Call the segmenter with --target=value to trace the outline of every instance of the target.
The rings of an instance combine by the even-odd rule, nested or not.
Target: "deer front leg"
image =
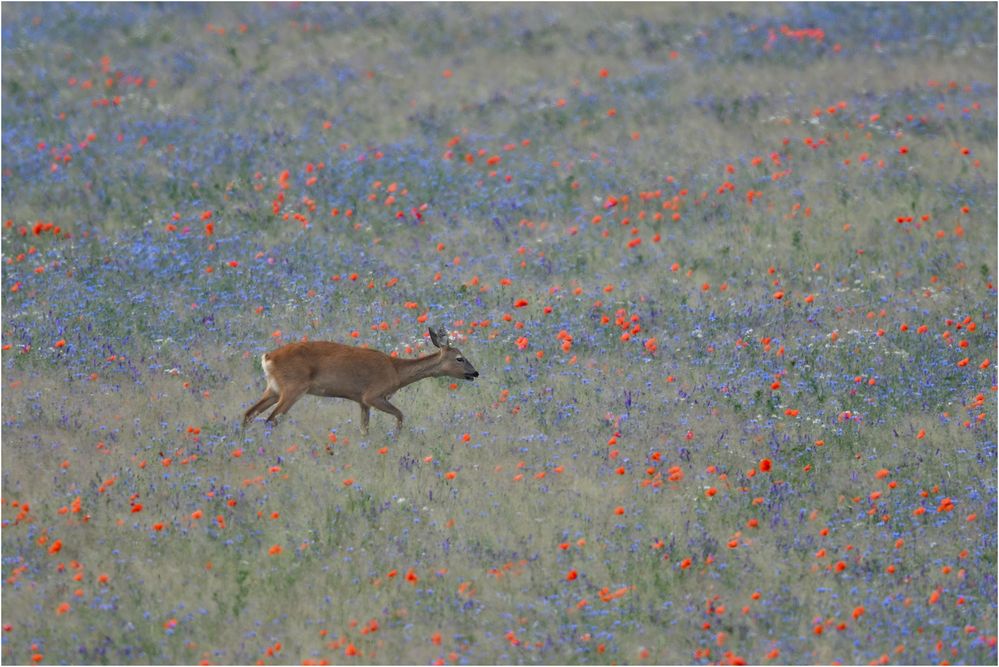
[[[397,417],[397,434],[401,431],[404,418],[402,413],[384,397],[380,396],[365,398],[365,403],[369,406]]]
[[[360,402],[361,418],[361,424],[360,429],[362,435],[367,436],[369,431],[370,407]]]

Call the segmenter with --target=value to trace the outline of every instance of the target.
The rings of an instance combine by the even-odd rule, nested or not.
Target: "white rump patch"
[[[280,394],[278,386],[272,374],[273,362],[268,359],[268,354],[266,353],[261,356],[261,364],[264,371],[268,389],[276,394]]]

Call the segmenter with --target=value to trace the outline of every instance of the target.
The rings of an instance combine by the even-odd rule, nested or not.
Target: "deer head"
[[[440,374],[471,381],[480,375],[467,359],[466,360],[459,349],[450,345],[448,333],[444,326],[439,326],[437,331],[430,327],[429,332],[432,344],[440,350]]]

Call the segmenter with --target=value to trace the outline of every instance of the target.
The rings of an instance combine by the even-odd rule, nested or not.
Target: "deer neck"
[[[430,377],[439,376],[440,358],[440,353],[436,353],[415,359],[394,359],[399,381],[399,387],[402,388],[414,382]]]

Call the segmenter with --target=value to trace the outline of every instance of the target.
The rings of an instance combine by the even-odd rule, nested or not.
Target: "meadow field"
[[[3,664],[997,664],[997,583],[997,89],[996,4],[26,4],[2,3],[2,657]],[[306,396],[275,426],[240,421],[265,390],[260,354],[296,340],[334,340],[413,358],[434,351],[426,331],[443,325],[481,375],[474,382],[433,378],[400,390],[392,400],[407,416],[399,434],[393,417],[374,411],[365,437],[356,403]]]

